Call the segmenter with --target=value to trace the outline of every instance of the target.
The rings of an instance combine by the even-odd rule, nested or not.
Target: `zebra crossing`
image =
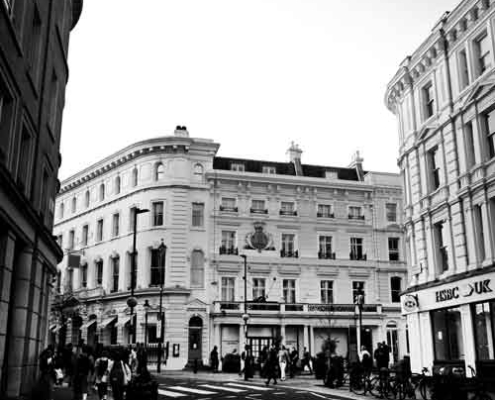
[[[193,395],[200,396],[230,394],[254,394],[259,393],[259,394],[274,390],[273,388],[254,385],[236,383],[234,382],[228,382],[224,383],[217,382],[213,383],[204,383],[194,384],[194,386],[183,384],[160,384],[158,391],[160,397],[164,399],[168,398],[172,399],[177,398],[186,398]]]

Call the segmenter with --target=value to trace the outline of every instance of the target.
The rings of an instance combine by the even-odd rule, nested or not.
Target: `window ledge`
[[[203,227],[192,227],[191,225],[190,229],[191,231],[200,232],[204,232],[207,230]]]

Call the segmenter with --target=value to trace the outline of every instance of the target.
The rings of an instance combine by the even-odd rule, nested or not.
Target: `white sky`
[[[460,0],[85,0],[81,19],[72,33],[69,54],[70,76],[67,88],[61,149],[63,160],[60,175],[62,179],[136,141],[172,133],[176,125],[186,125],[192,137],[210,138],[220,143],[219,156],[287,161],[286,150],[293,139],[303,150],[302,163],[347,167],[355,150],[360,150],[367,170],[397,172],[398,135],[395,117],[386,108],[383,100],[386,86],[397,70],[399,63],[421,43],[444,12],[453,9]]]

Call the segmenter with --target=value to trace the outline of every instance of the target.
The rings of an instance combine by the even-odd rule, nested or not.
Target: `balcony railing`
[[[222,255],[238,255],[238,248],[231,246],[233,247],[220,246],[219,250],[219,254]]]
[[[363,215],[355,215],[349,214],[348,217],[348,219],[361,220],[365,220],[365,216]]]
[[[250,208],[250,213],[257,214],[268,214],[268,209],[262,209],[254,208]]]
[[[297,250],[293,251],[281,250],[280,253],[280,257],[283,258],[297,258],[299,257],[298,252]]]
[[[350,260],[359,260],[366,261],[367,259],[367,255],[365,254],[358,254],[351,252],[349,256],[350,256]]]
[[[284,216],[296,216],[298,215],[296,210],[280,210],[279,213],[279,215]]]
[[[335,252],[318,252],[318,258],[321,259],[330,259],[334,260],[336,259],[336,255]]]
[[[238,207],[228,206],[220,205],[219,209],[221,210],[219,211],[230,212],[238,212]]]
[[[318,212],[317,215],[318,218],[335,218],[334,213],[324,213]]]
[[[333,303],[329,304],[313,303],[289,303],[267,302],[248,302],[247,306],[249,312],[265,312],[269,315],[273,315],[273,313],[280,313],[289,312],[305,314],[312,314],[345,313],[355,315],[358,311],[356,304],[337,304]],[[215,312],[226,314],[242,314],[245,308],[242,301],[237,302],[221,301],[215,303]],[[381,313],[384,308],[381,304],[363,304],[362,313]],[[400,313],[400,307],[388,307],[387,310]]]

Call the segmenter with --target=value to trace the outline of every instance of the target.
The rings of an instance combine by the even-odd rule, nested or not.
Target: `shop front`
[[[420,372],[424,366],[435,373],[446,368],[452,371],[471,376],[471,368],[486,376],[495,376],[495,272],[492,267],[489,273],[457,276],[442,284],[427,284],[422,287],[414,287],[407,291],[402,297],[403,312],[407,318],[411,350],[411,365],[414,372]]]

